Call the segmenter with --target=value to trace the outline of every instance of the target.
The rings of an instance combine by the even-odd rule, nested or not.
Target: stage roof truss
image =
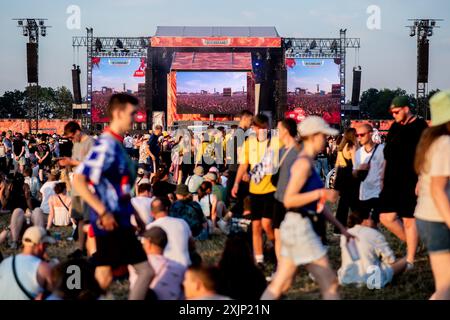
[[[149,37],[93,37],[93,46],[91,56],[94,57],[147,57],[147,50],[149,46]],[[72,47],[88,47],[88,37],[72,37]],[[121,48],[117,47],[117,42],[119,39],[121,42]],[[97,43],[101,44],[101,49],[97,49],[96,46]]]
[[[341,58],[340,45],[342,38],[283,38],[282,42],[286,49],[286,58],[328,58],[332,59],[337,58]],[[360,48],[360,38],[345,38],[344,41],[346,49],[353,48]]]

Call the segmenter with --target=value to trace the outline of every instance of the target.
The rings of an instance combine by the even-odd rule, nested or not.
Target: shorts
[[[411,188],[407,186],[395,188],[391,187],[387,188],[385,187],[380,194],[380,213],[388,213],[395,212],[399,217],[404,218],[414,218],[414,214],[417,201],[417,197],[415,194],[415,188]]]
[[[274,202],[273,209],[274,207],[273,214],[273,220],[272,225],[274,229],[279,229],[281,224],[285,217],[287,211],[283,203],[275,199]]]
[[[372,199],[364,200],[360,200],[358,206],[358,210],[360,210],[363,215],[366,216],[368,215],[375,223],[379,223],[380,207],[380,199],[378,198],[370,198]]]
[[[40,170],[44,170],[45,168],[49,166],[49,164],[44,162],[45,163],[39,163],[38,165]]]
[[[251,208],[251,221],[257,220],[261,220],[263,218],[272,219],[273,217],[274,196],[274,192],[266,194],[250,194]]]
[[[327,254],[327,250],[323,244],[321,239],[314,230],[311,222],[309,218],[305,218],[301,214],[293,212],[287,212],[285,218],[280,226],[281,252],[282,256],[291,259],[296,266],[309,264],[323,257]]]
[[[18,163],[17,164],[22,166],[26,165],[26,160],[24,156],[23,156],[18,159],[20,160],[16,160],[14,157],[14,163]]]
[[[93,254],[93,261],[96,266],[111,266],[113,269],[123,265],[134,264],[147,261],[147,257],[143,249],[132,228],[119,228],[111,232],[109,232],[105,235],[95,235],[97,251]]]
[[[416,219],[416,222],[421,240],[422,240],[427,248],[429,254],[434,253],[443,253],[450,252],[450,230],[445,223],[427,221],[419,219]]]

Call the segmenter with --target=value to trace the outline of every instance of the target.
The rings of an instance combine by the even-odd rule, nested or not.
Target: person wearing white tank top
[[[11,256],[2,261],[0,265],[0,300],[28,300],[41,298],[42,293],[50,289],[51,277],[51,268],[50,264],[42,260],[45,253],[47,244],[56,242],[53,238],[48,235],[43,227],[34,226],[28,228],[23,235],[23,243],[24,247],[22,253],[15,256]]]

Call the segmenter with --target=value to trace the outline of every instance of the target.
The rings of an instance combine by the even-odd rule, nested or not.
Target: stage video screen
[[[176,95],[177,103],[177,114],[236,114],[247,108],[247,72],[206,72],[185,71],[176,73],[176,85],[177,91]]]
[[[287,116],[293,118],[300,123],[308,115],[316,115],[320,116],[330,124],[340,124],[340,89],[339,66],[334,59],[286,59],[288,75],[287,83],[288,87],[288,96],[287,94],[288,109]]]
[[[145,72],[146,62],[144,58],[98,58],[94,57],[92,60],[92,121],[95,123],[103,123],[109,120],[106,115],[106,108],[111,95],[115,93],[124,92],[134,95],[139,99],[139,106],[136,115],[135,122],[146,122],[145,101]]]

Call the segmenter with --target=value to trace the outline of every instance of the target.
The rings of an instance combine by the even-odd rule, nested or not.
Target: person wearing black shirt
[[[239,165],[238,160],[239,153],[241,152],[245,139],[245,132],[251,127],[253,120],[253,112],[245,110],[240,113],[240,119],[238,127],[230,139],[227,143],[226,158],[228,167],[229,175],[227,183],[227,199],[231,199],[231,191],[234,185]],[[248,183],[249,179],[243,179],[240,184],[236,204],[231,211],[235,214],[242,214],[243,208],[243,200],[248,194],[249,185]]]
[[[414,170],[414,161],[416,148],[422,133],[427,127],[427,123],[411,113],[409,99],[406,95],[394,98],[390,108],[390,112],[393,116],[395,121],[390,128],[386,138],[386,144],[384,149],[384,153],[386,164],[383,185],[383,189],[380,195],[381,207],[380,222],[389,230],[393,233],[401,240],[406,242],[407,248],[407,269],[412,269],[418,244],[418,234],[414,214],[417,197],[415,191],[418,178]]]
[[[46,142],[45,141],[45,137],[41,137],[38,141],[39,143],[36,148],[35,155],[38,161],[39,167],[39,178],[42,183],[44,180],[44,171],[45,167],[50,166],[51,162],[51,156],[50,149]]]
[[[23,141],[23,137],[20,133],[16,133],[15,137],[13,141],[13,157],[15,166],[15,170],[21,173],[23,173],[23,170],[26,163],[25,160],[25,142]]]
[[[151,168],[150,172],[154,172],[158,169],[160,157],[161,149],[159,138],[162,136],[162,126],[160,125],[156,125],[150,138],[148,142],[149,148],[151,153],[154,157],[154,159],[152,158]]]

